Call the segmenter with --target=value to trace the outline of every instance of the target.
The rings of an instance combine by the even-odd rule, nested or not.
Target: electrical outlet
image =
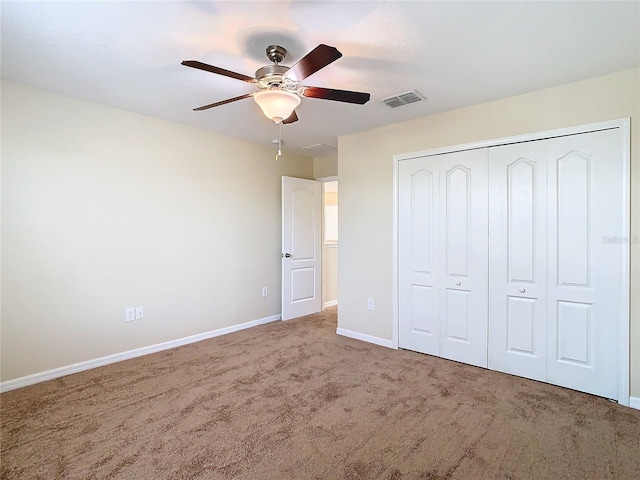
[[[368,310],[374,310],[374,300],[370,298],[367,301],[367,306]]]
[[[135,320],[135,308],[131,307],[132,308],[126,308],[125,313],[125,320],[126,322],[130,322]]]
[[[266,286],[262,288],[262,297],[267,297],[268,293],[268,289]]]
[[[140,306],[135,308],[135,318],[136,320],[144,318],[144,307],[142,306]]]

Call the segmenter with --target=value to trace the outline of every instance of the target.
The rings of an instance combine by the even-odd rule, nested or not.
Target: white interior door
[[[627,301],[622,292],[623,267],[625,263],[622,240],[625,236],[623,215],[624,195],[624,171],[622,163],[620,129],[615,129],[557,138],[549,140],[549,231],[548,348],[547,376],[549,382],[609,398],[618,398],[618,326],[623,302]]]
[[[398,218],[399,226],[399,291],[399,347],[434,355],[440,355],[439,289],[439,274],[440,266],[438,258],[439,194],[439,155],[412,159],[400,161],[398,174],[399,188]]]
[[[438,255],[440,263],[440,355],[445,358],[483,367],[487,367],[488,253],[488,229],[487,148],[483,148],[440,155],[440,206]]]
[[[542,381],[546,381],[547,343],[547,167],[547,142],[537,141],[489,148],[489,256],[490,260],[489,275],[489,327],[488,366],[492,369]]]
[[[311,180],[282,176],[282,319],[286,320],[322,311],[321,286],[321,260],[322,232],[321,228],[322,202],[321,183]]]

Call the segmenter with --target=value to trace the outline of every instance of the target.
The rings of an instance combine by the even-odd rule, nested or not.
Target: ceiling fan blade
[[[331,89],[320,87],[302,87],[300,92],[302,96],[306,97],[323,99],[349,103],[359,104],[361,105],[367,103],[370,99],[370,94],[368,93]]]
[[[247,94],[236,97],[221,101],[211,104],[199,107],[192,109],[195,111],[199,111],[208,109],[236,101],[246,98],[252,97],[255,93],[251,93]]]
[[[193,60],[185,60],[180,64],[190,67],[225,76],[244,81],[250,83],[255,83],[255,78],[251,77],[238,73]]]
[[[296,113],[295,110],[294,110],[290,116],[281,122],[284,124],[289,124],[298,121],[298,118]]]
[[[334,47],[328,46],[324,44],[320,44],[313,50],[300,60],[287,71],[286,76],[296,81],[300,81],[306,78],[329,64],[340,58],[343,55]]]

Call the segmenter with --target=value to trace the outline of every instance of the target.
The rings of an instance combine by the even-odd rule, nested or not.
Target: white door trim
[[[623,196],[625,200],[623,206],[623,234],[628,241],[623,243],[622,291],[621,293],[622,299],[626,298],[626,302],[621,302],[621,311],[619,329],[618,349],[620,357],[618,368],[619,379],[618,384],[618,402],[626,406],[630,406],[630,284],[630,241],[631,237],[630,224],[630,208],[631,204],[630,189],[630,118],[618,120],[623,140],[622,144],[623,180]]]
[[[449,146],[409,153],[393,155],[393,217],[392,260],[393,284],[392,295],[393,317],[392,344],[397,350],[399,343],[399,307],[398,296],[399,288],[398,255],[399,211],[398,172],[399,162],[406,159],[501,145],[531,141],[619,128],[623,139],[621,149],[623,168],[623,224],[624,239],[622,238],[624,258],[623,262],[620,297],[621,313],[619,318],[618,339],[618,403],[628,407],[630,403],[630,351],[629,347],[630,335],[630,203],[630,117],[608,121],[552,130]]]
[[[325,302],[325,298],[326,284],[324,276],[326,272],[325,265],[325,249],[339,249],[339,243],[333,244],[326,244],[325,241],[326,211],[327,207],[325,203],[325,184],[331,182],[337,182],[339,186],[338,176],[330,176],[326,177],[320,177],[315,180],[321,182],[321,196],[322,200],[321,217],[321,237],[322,251],[321,255],[322,269],[322,281],[321,288],[322,308],[323,312],[326,308],[338,305],[338,299]],[[336,270],[336,280],[338,275]]]
[[[336,181],[340,180],[339,179],[337,175],[335,176],[319,177],[314,180],[324,183],[327,182]]]

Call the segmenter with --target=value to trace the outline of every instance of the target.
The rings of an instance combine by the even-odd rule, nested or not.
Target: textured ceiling
[[[255,91],[254,85],[180,65],[181,60],[197,60],[252,76],[259,67],[269,64],[264,52],[266,45],[279,43],[290,52],[284,63],[290,66],[321,42],[339,48],[344,57],[303,81],[305,85],[370,92],[372,101],[362,106],[304,97],[297,110],[300,121],[283,127],[285,148],[310,157],[315,155],[301,147],[320,143],[336,148],[338,136],[417,117],[589,78],[640,65],[640,2],[302,2],[134,1],[54,2],[2,1],[2,77],[46,90],[222,133],[268,146],[277,135],[277,127],[265,117],[251,98],[196,113],[191,108]],[[379,100],[413,89],[420,91],[428,100],[392,110]]]

